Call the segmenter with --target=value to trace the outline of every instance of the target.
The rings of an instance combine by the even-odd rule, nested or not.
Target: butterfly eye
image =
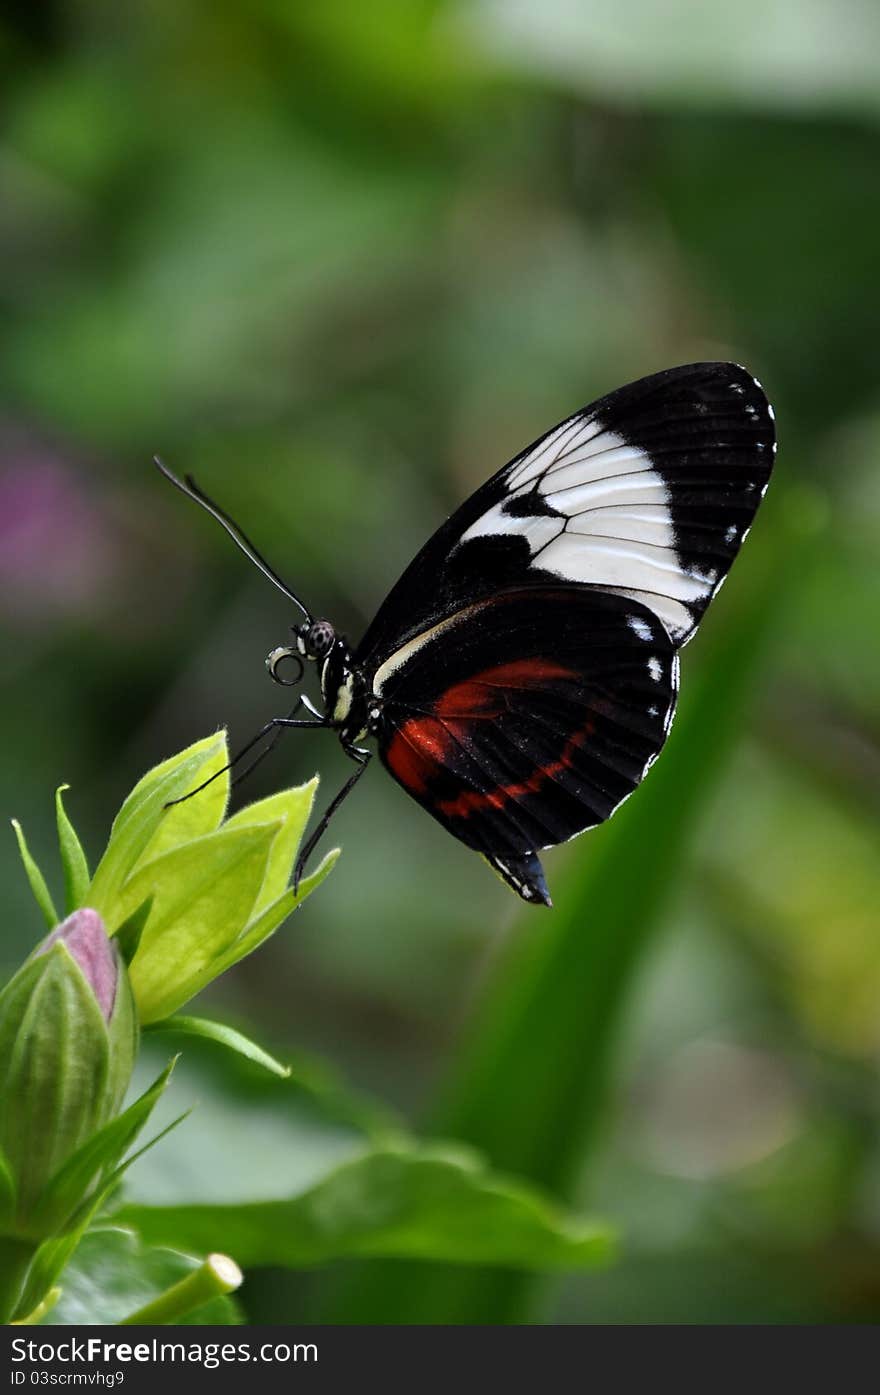
[[[266,660],[266,665],[273,680],[283,686],[295,686],[303,677],[304,667],[301,657],[296,651],[288,647],[281,646],[272,650]],[[294,665],[295,667],[286,674],[280,671],[282,665]]]
[[[309,654],[316,658],[321,658],[327,655],[333,647],[336,638],[333,626],[327,620],[318,620],[312,624],[306,637],[306,644]]]

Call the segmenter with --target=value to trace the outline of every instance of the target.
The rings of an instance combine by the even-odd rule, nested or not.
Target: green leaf
[[[34,1325],[40,1322],[56,1305],[61,1295],[61,1288],[56,1286],[50,1289],[42,1300],[29,1313],[24,1313],[15,1319],[16,1325]]]
[[[184,751],[157,766],[141,779],[125,801],[113,824],[107,848],[96,870],[88,894],[88,902],[102,914],[111,934],[133,909],[131,903],[125,911],[118,902],[124,883],[152,848],[167,851],[166,841],[188,840],[194,820],[203,819],[214,827],[216,806],[211,786],[204,792],[209,808],[192,811],[202,797],[198,795],[184,804],[166,808],[169,802],[195,788],[206,775],[227,759],[225,733],[221,732],[195,743]]]
[[[82,1240],[76,1254],[64,1272],[61,1297],[46,1318],[47,1323],[65,1325],[117,1324],[130,1313],[157,1298],[169,1287],[199,1268],[200,1260],[179,1250],[155,1247],[144,1243],[133,1231],[117,1226],[100,1225],[92,1229]],[[241,1320],[234,1300],[224,1297],[214,1299],[189,1313],[182,1321],[187,1324],[233,1325]]]
[[[142,934],[153,905],[153,896],[148,896],[131,913],[119,927],[115,933],[115,938],[119,947],[120,953],[127,967],[131,964],[139,946]]]
[[[4,1230],[8,1225],[16,1210],[16,1190],[15,1181],[10,1166],[2,1151],[0,1151],[0,1231]]]
[[[62,1224],[98,1179],[105,1181],[147,1122],[157,1102],[166,1088],[175,1064],[173,1059],[149,1087],[129,1107],[86,1140],[48,1182],[41,1195],[33,1217],[34,1226]]]
[[[87,1229],[92,1213],[91,1208],[76,1225],[63,1234],[44,1241],[38,1248],[26,1275],[26,1282],[19,1297],[15,1311],[15,1319],[21,1320],[47,1300],[55,1285],[56,1280],[76,1250]]]
[[[10,820],[18,842],[19,851],[32,892],[43,915],[47,925],[51,930],[60,920],[45,880],[38,866],[29,851],[21,825],[17,819]]]
[[[224,1024],[201,1018],[181,1015],[177,1015],[151,1024],[149,1030],[156,1032],[173,1032],[198,1037],[215,1042],[263,1067],[271,1073],[285,1079],[291,1075],[291,1068],[282,1064],[262,1048],[240,1032]]]
[[[281,826],[272,846],[263,886],[254,909],[254,913],[262,910],[282,895],[290,881],[294,860],[310,815],[318,784],[318,776],[301,786],[281,791],[246,807],[227,820],[225,828],[240,827],[280,822]]]
[[[0,1235],[0,1322],[5,1324],[13,1320],[18,1312],[26,1313],[32,1310],[32,1306],[22,1307],[21,1298],[33,1269],[40,1242],[14,1234]]]
[[[357,1091],[324,1061],[297,1052],[290,1055],[291,1076],[284,1080],[254,1066],[237,1054],[219,1051],[213,1044],[190,1037],[176,1069],[174,1098],[199,1101],[185,1128],[177,1131],[154,1153],[145,1158],[126,1178],[125,1197],[140,1203],[234,1202],[277,1198],[279,1169],[290,1192],[303,1190],[339,1164],[361,1154],[366,1147],[387,1147],[401,1138],[401,1122],[382,1101]],[[144,1036],[139,1070],[145,1080],[161,1061],[166,1039],[148,1032]],[[168,1096],[156,1111],[153,1122],[159,1126],[172,1111]]]
[[[166,810],[157,830],[138,858],[138,867],[175,848],[214,831],[221,825],[228,804],[230,789],[229,771],[223,768],[228,765],[229,755],[225,733],[219,733],[222,738],[219,742],[216,735],[208,739],[206,756],[192,782],[192,788],[211,778],[211,783],[196,795]],[[166,768],[173,772],[178,756],[152,770],[151,775],[165,779]],[[188,749],[194,751],[204,744],[200,742]]]
[[[77,834],[64,809],[62,794],[71,787],[65,783],[56,789],[56,821],[65,882],[65,903],[67,915],[85,905],[90,883],[90,876],[87,860]]]
[[[179,1244],[202,1251],[221,1243],[241,1264],[303,1267],[349,1256],[380,1255],[557,1270],[592,1268],[609,1260],[614,1240],[605,1226],[562,1213],[530,1187],[488,1171],[480,1159],[463,1149],[413,1145],[410,1149],[374,1151],[344,1164],[307,1191],[282,1200],[232,1205],[124,1206],[115,1219],[133,1224],[150,1243]]]
[[[223,972],[251,953],[275,932],[288,917],[323,881],[332,869],[340,854],[340,849],[336,848],[329,851],[322,860],[315,872],[302,880],[296,893],[290,888],[246,927],[242,933],[226,950],[220,957],[214,973]]]
[[[223,828],[169,852],[145,865],[130,879],[118,904],[124,915],[150,895],[154,901],[129,971],[142,1024],[165,1018],[190,999],[221,971],[215,963],[246,926],[263,882],[270,851],[280,824],[264,824],[253,827]]]
[[[194,1109],[190,1107],[180,1113],[136,1151],[128,1155],[102,1182],[97,1198],[98,1207],[115,1191],[130,1167],[146,1156],[161,1142],[176,1130],[180,1124],[189,1119]]]
[[[48,1239],[39,1248],[27,1276],[27,1283],[17,1306],[17,1316],[22,1317],[44,1302],[85,1235],[95,1215],[127,1169],[167,1135],[187,1116],[183,1114],[177,1117],[139,1150],[129,1156],[108,1174],[106,1163],[99,1183],[94,1191],[83,1200],[72,1216],[65,1223],[66,1228],[61,1234]],[[175,1063],[171,1061],[161,1077],[145,1095],[149,1096],[159,1089],[150,1106],[150,1110],[161,1093]],[[135,1125],[123,1149],[133,1141],[149,1114],[149,1109]],[[112,1166],[112,1154],[108,1154],[108,1163]],[[142,1104],[143,1096],[132,1108]]]

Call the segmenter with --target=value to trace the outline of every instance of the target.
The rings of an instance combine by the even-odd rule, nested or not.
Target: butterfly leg
[[[266,745],[240,773],[236,774],[231,783],[233,787],[238,786],[274,749],[284,732],[291,727],[312,728],[325,726],[324,721],[292,720],[288,718],[277,718],[266,724],[258,736],[236,755],[231,765],[235,763],[265,735],[272,730],[272,736]]]
[[[305,865],[328,826],[333,816],[355,786],[363,774],[372,757],[373,752],[354,746],[344,746],[345,753],[357,763],[357,768],[331,802],[303,847],[298,858],[294,873],[293,883],[294,893],[298,889]]]
[[[306,728],[314,728],[326,725],[323,720],[294,719],[293,715],[301,705],[299,701],[287,717],[273,718],[243,747],[238,751],[226,765],[185,795],[166,803],[166,808],[182,803],[198,794],[220,776],[229,771],[268,734],[272,732],[273,736],[263,751],[234,779],[233,783],[238,784],[271,752],[285,729],[293,727]]]

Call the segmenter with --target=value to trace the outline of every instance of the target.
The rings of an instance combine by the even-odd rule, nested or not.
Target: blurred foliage
[[[464,493],[553,421],[616,384],[679,361],[731,356],[755,369],[778,408],[780,468],[763,517],[682,668],[693,742],[723,726],[729,754],[711,776],[673,745],[629,810],[629,832],[590,835],[548,858],[557,906],[586,977],[603,938],[586,902],[609,838],[633,881],[658,864],[658,906],[614,923],[629,946],[601,1061],[571,1057],[568,1072],[599,1100],[587,1163],[567,1167],[570,1192],[623,1229],[622,1263],[533,1294],[533,1316],[554,1321],[862,1321],[880,1313],[880,1143],[876,1082],[880,1013],[880,719],[880,392],[877,373],[878,9],[870,0],[752,0],[734,12],[681,0],[626,16],[605,0],[310,5],[59,0],[7,7],[0,25],[3,120],[0,145],[0,623],[3,629],[4,811],[20,815],[40,863],[55,834],[45,791],[68,779],[67,806],[94,866],[109,815],[143,769],[223,723],[242,742],[278,709],[261,661],[293,620],[285,603],[148,465],[154,450],[202,480],[313,605],[355,636],[417,545]],[[280,1056],[316,1052],[406,1114],[436,1116],[436,1090],[484,1022],[480,1000],[506,950],[548,933],[376,769],[338,818],[341,865],[285,935],[211,990],[212,1006],[269,1036]],[[236,1301],[251,1320],[339,1313],[362,1283],[334,1266],[302,1278],[276,1268],[251,1274]],[[246,791],[250,799],[321,772],[325,795],[344,774],[332,737],[291,733]],[[0,851],[8,922],[0,952],[10,970],[38,931],[11,834]],[[772,627],[741,686],[724,678],[759,586],[767,585]],[[215,1137],[235,1153],[236,1085],[231,1074],[209,1097]],[[664,864],[654,843],[695,779],[703,782],[694,816]],[[825,526],[792,558],[788,518],[808,489]],[[526,1081],[509,1096],[525,1131],[542,1104]],[[531,1021],[535,1058],[556,1027],[549,1005]],[[728,708],[700,722],[698,699]],[[288,1152],[310,1159],[308,1130]]]

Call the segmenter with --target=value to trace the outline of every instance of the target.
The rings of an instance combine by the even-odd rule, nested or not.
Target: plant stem
[[[172,1324],[212,1299],[236,1291],[243,1279],[242,1272],[230,1257],[220,1254],[210,1254],[198,1268],[153,1300],[121,1320],[120,1325],[163,1325]]]

